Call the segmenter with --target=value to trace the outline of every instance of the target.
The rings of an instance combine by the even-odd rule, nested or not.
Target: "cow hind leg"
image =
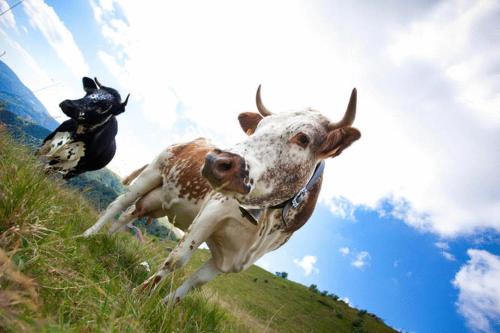
[[[119,219],[114,221],[109,231],[110,236],[116,232],[123,229],[125,225],[129,225],[136,220],[146,216],[150,216],[154,212],[161,210],[162,204],[162,191],[161,187],[157,187],[138,200],[133,211],[130,210],[122,214]]]
[[[83,236],[86,237],[90,236],[96,233],[109,221],[114,218],[118,218],[120,214],[137,200],[155,188],[161,185],[162,179],[160,171],[151,165],[151,168],[146,168],[135,182],[129,187],[129,191],[119,197],[109,205],[105,211],[101,215],[95,224],[84,232]]]

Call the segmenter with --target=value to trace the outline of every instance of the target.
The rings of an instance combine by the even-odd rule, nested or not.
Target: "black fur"
[[[46,159],[46,170],[51,171],[57,171],[64,174],[64,178],[68,179],[84,172],[101,169],[109,163],[114,156],[116,149],[115,137],[117,133],[118,127],[116,116],[125,111],[125,107],[128,101],[128,97],[122,103],[120,94],[114,89],[100,85],[99,81],[84,77],[82,81],[86,94],[83,98],[76,100],[65,100],[60,105],[61,109],[70,119],[62,123],[59,127],[46,137],[37,153]],[[52,143],[58,148],[63,143],[57,142],[51,142],[57,133],[69,132],[70,140],[64,144],[83,143],[85,152],[76,165],[69,169],[58,166],[58,163],[69,160],[75,153],[71,150],[57,158],[48,155],[47,149]]]

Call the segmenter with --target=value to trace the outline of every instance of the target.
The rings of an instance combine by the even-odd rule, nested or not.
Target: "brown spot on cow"
[[[159,275],[155,275],[153,279],[149,279],[144,283],[142,285],[140,289],[139,288],[139,292],[144,292],[146,289],[151,288],[151,289],[155,287],[162,279],[163,278]]]
[[[176,185],[179,190],[179,197],[197,202],[205,197],[211,188],[206,179],[201,176],[201,170],[208,152],[215,148],[204,139],[200,138],[188,143],[175,145],[170,148],[171,154],[170,160],[163,163],[162,174],[166,180],[174,180]],[[182,161],[181,165],[175,161]]]

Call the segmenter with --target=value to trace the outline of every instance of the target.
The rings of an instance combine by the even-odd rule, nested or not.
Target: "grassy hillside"
[[[177,308],[169,309],[162,305],[159,300],[209,256],[207,251],[199,250],[187,267],[179,272],[158,291],[149,297],[132,294],[131,290],[149,275],[140,263],[146,260],[154,270],[175,243],[151,237],[145,245],[139,245],[131,235],[123,234],[111,238],[103,234],[87,239],[76,237],[96,220],[97,214],[93,206],[80,194],[64,185],[62,181],[45,177],[34,159],[27,149],[14,143],[4,131],[0,131],[0,331],[13,332],[31,331],[44,332],[93,332],[97,331],[130,332],[374,332],[395,332],[370,314],[350,308],[344,303],[311,291],[307,287],[277,277],[255,266],[243,273],[223,276],[213,281],[200,290],[192,293]]]
[[[104,168],[100,170],[88,172],[71,179],[67,184],[76,189],[80,190],[86,198],[97,210],[103,209],[119,195],[125,192],[125,187],[121,184],[120,177],[107,168]],[[7,110],[8,102],[0,98],[0,124],[4,125],[9,133],[16,141],[21,143],[33,151],[39,147],[44,139],[51,131],[26,119],[22,118]],[[145,220],[137,221],[136,224],[147,231],[147,232],[162,238],[175,239],[168,228],[167,228],[154,219],[151,225],[145,225]]]

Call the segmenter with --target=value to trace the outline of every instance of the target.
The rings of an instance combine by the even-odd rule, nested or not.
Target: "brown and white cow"
[[[339,155],[343,150],[360,137],[360,132],[351,126],[355,118],[356,104],[356,89],[352,92],[346,113],[340,122],[332,123],[318,111],[308,109],[296,112],[271,114],[262,103],[259,86],[256,97],[259,113],[246,112],[239,115],[239,123],[249,138],[224,151],[218,149],[202,138],[183,144],[172,145],[166,149],[148,165],[134,172],[130,178],[138,177],[129,187],[129,191],[116,199],[102,214],[96,224],[83,234],[90,237],[109,221],[114,220],[110,230],[110,235],[138,218],[167,216],[178,227],[187,231],[184,237],[170,254],[156,273],[143,283],[142,287],[156,287],[164,278],[187,262],[193,253],[205,241],[213,256],[174,292],[163,300],[178,302],[194,287],[204,284],[220,274],[245,270],[265,254],[282,246],[296,230],[306,223],[313,211],[321,188],[323,160]]]

